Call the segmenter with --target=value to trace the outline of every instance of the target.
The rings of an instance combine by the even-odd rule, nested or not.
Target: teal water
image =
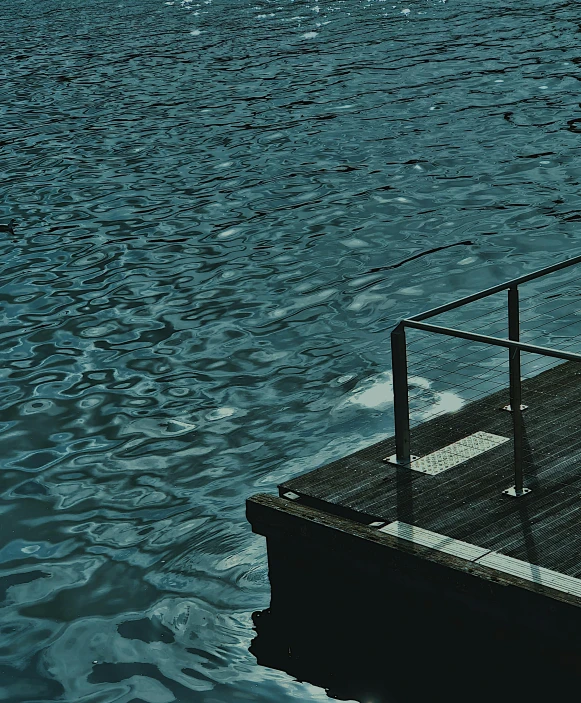
[[[5,701],[196,702],[327,700],[323,690],[258,665],[248,650],[253,635],[251,613],[269,605],[265,541],[251,533],[244,516],[244,499],[255,492],[274,491],[278,482],[391,434],[388,332],[401,317],[581,252],[577,231],[581,216],[579,7],[569,2],[369,1],[218,0],[162,1],[0,0],[0,222],[16,221],[14,235],[0,231],[0,464],[1,468],[0,589],[3,599],[0,629],[0,699]]]

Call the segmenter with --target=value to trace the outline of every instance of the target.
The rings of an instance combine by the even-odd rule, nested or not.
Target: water
[[[327,700],[324,691],[258,665],[247,649],[253,636],[251,614],[269,603],[265,543],[251,533],[244,517],[244,497],[274,490],[277,482],[391,434],[388,332],[401,317],[581,252],[576,237],[580,216],[578,8],[572,3],[531,1],[520,7],[495,0],[468,5],[457,0],[379,1],[217,0],[166,2],[162,0],[0,2],[1,222],[16,219],[15,236],[1,232],[0,449],[2,471],[0,577],[4,600],[0,636],[0,699],[8,701],[191,702]]]

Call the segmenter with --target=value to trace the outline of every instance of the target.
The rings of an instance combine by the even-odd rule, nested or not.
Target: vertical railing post
[[[520,496],[529,491],[524,489],[523,478],[523,437],[524,431],[522,417],[521,371],[520,354],[520,349],[512,348],[509,352],[510,398],[510,409],[513,421],[514,449],[514,476],[515,484],[513,490],[509,490],[510,495]],[[518,285],[511,285],[508,290],[508,322],[509,340],[520,341],[519,300]]]
[[[393,378],[394,410],[396,449],[396,463],[406,464],[410,462],[410,438],[408,384],[406,340],[404,325],[400,323],[391,333],[392,368]]]

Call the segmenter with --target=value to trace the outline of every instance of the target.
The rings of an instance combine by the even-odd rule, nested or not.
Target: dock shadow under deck
[[[386,440],[279,485],[280,496],[296,494],[298,503],[361,523],[405,523],[576,578],[581,577],[581,364],[566,362],[522,383],[524,401],[529,407],[523,414],[525,433],[525,484],[532,492],[521,498],[510,498],[502,492],[514,484],[511,440],[435,476],[386,463],[383,459],[395,453],[394,439]],[[466,405],[462,409],[419,425],[412,430],[412,452],[423,457],[478,431],[512,438],[512,418],[509,412],[500,409],[508,403],[508,389]]]

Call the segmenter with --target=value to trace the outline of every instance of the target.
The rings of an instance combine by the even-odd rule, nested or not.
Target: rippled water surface
[[[14,232],[0,231],[0,454],[1,474],[0,591],[4,600],[0,632],[0,699],[9,701],[190,702],[326,700],[324,691],[258,665],[247,649],[253,636],[251,613],[269,604],[266,546],[244,521],[244,497],[273,489],[279,481],[391,434],[388,331],[403,316],[579,252],[580,188],[579,5],[568,2],[296,0],[124,0],[0,0],[0,222],[16,221]]]

